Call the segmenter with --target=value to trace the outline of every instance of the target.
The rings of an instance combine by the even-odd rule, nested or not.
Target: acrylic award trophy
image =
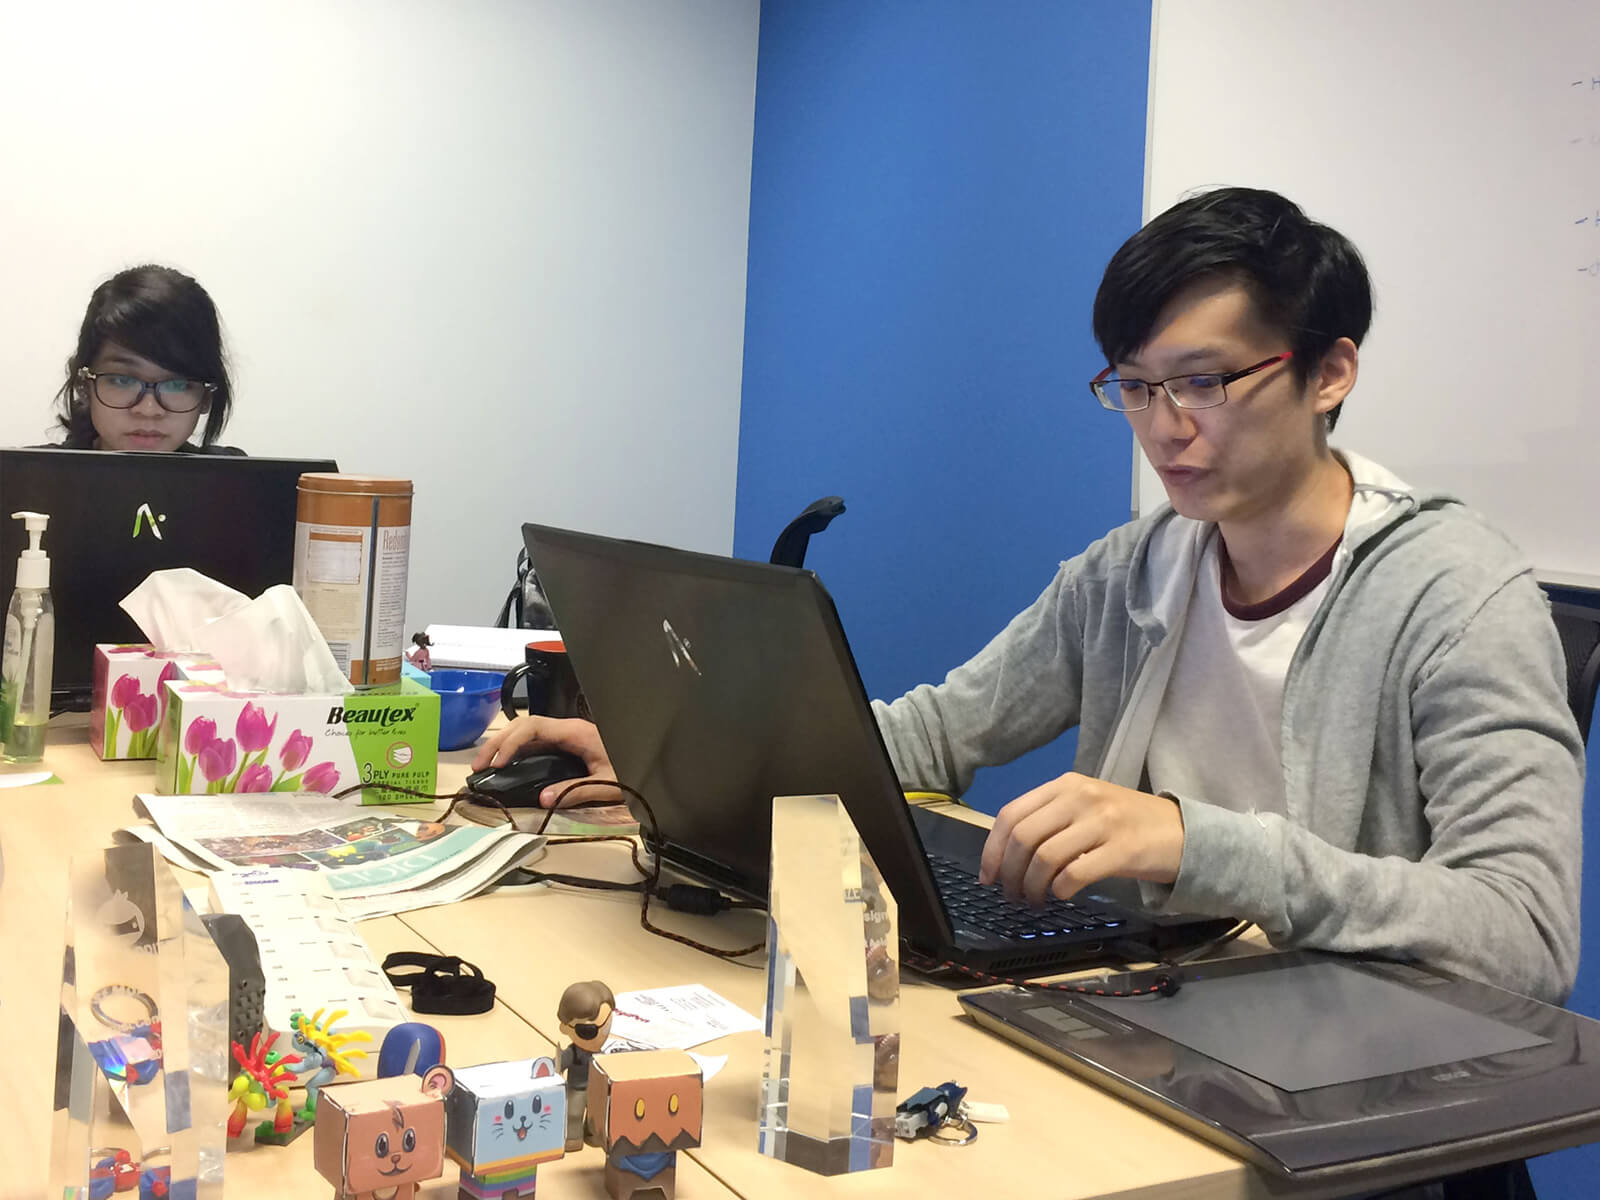
[[[51,1196],[79,1200],[138,1188],[142,1195],[221,1197],[228,1108],[229,974],[227,964],[165,863],[150,845],[134,843],[71,859],[52,1130]]]
[[[764,1154],[820,1174],[833,1175],[891,1165],[898,1072],[898,954],[896,905],[838,797],[825,795],[780,797],[773,800],[765,1062],[760,1096],[758,1147]]]

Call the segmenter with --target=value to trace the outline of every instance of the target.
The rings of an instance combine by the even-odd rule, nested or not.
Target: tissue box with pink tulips
[[[182,652],[161,652],[147,644],[97,644],[94,649],[93,686],[88,732],[90,746],[102,760],[153,759],[157,757],[157,741],[167,702],[164,684],[172,680],[191,680],[219,684],[224,682],[223,670],[208,655]]]
[[[156,791],[168,794],[203,794],[227,792],[312,792],[328,794],[356,784],[390,783],[427,794],[436,790],[440,700],[435,692],[407,679],[396,684],[348,694],[242,693],[211,682],[168,681],[165,727],[157,748]],[[362,803],[395,805],[419,798],[369,785],[362,793]]]

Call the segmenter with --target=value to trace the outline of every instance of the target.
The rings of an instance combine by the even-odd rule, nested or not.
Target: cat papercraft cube
[[[445,1097],[453,1087],[454,1075],[448,1067],[439,1064],[419,1079],[415,1074],[327,1085],[322,1089],[317,1110],[314,1137],[314,1163],[319,1173],[334,1186],[339,1200],[372,1200],[379,1192],[388,1200],[414,1200],[417,1184],[439,1177],[443,1170],[445,1138]]]
[[[447,1129],[446,1154],[462,1168],[458,1195],[464,1200],[527,1200],[535,1195],[537,1165],[565,1154],[566,1087],[553,1059],[545,1057],[465,1067],[456,1072],[454,1086],[446,1101]]]
[[[690,1055],[680,1049],[601,1054],[592,1059],[588,1096],[589,1112],[607,1154],[606,1187],[613,1200],[629,1200],[637,1193],[656,1193],[664,1200],[674,1200],[676,1152],[701,1145],[703,1106],[703,1083],[700,1067]]]

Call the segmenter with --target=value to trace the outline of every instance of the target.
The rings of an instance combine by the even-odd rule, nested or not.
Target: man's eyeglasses
[[[1293,358],[1292,351],[1279,354],[1237,371],[1226,373],[1189,373],[1154,382],[1118,377],[1110,366],[1088,384],[1103,408],[1123,412],[1141,411],[1149,407],[1155,388],[1161,388],[1177,407],[1185,409],[1205,409],[1219,406],[1226,402],[1226,385]]]
[[[147,391],[153,394],[161,407],[170,413],[186,413],[196,410],[217,388],[217,384],[182,378],[147,381],[124,373],[94,372],[81,367],[76,375],[91,385],[95,398],[105,406],[118,409],[131,409],[137,405]]]

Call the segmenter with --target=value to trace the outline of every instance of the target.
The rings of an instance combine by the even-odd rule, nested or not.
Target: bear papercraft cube
[[[444,1165],[445,1127],[445,1099],[455,1079],[449,1067],[438,1065],[420,1079],[413,1075],[329,1084],[320,1092],[314,1137],[314,1163],[319,1173],[334,1186],[339,1200],[367,1200],[380,1192],[394,1200],[414,1200],[417,1184],[439,1177]]]

